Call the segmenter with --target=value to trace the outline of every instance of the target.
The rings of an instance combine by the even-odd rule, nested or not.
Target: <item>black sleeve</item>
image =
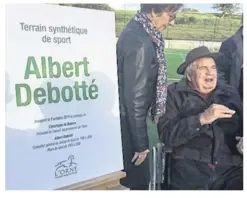
[[[231,87],[228,89],[230,94],[229,99],[228,101],[222,104],[222,105],[226,106],[232,110],[236,111],[235,112],[235,113],[231,118],[225,119],[219,119],[215,121],[218,126],[223,129],[224,133],[228,134],[232,134],[236,136],[243,136],[243,107],[240,96],[237,90],[236,90],[232,87]]]
[[[186,117],[181,115],[173,97],[173,93],[172,91],[168,89],[168,92],[166,108],[166,113],[162,116],[160,118],[158,124],[158,130],[160,137],[161,141],[162,141],[169,147],[176,147],[185,143],[201,133],[207,125],[201,125],[200,120],[200,115],[196,115],[188,116]]]
[[[232,46],[231,44],[231,40],[227,39],[229,40],[224,41],[221,46],[219,52],[221,52],[223,54],[222,56],[218,58],[217,62],[218,78],[220,80],[221,80],[227,84],[228,84],[229,80],[229,74],[232,60],[231,55]]]
[[[149,69],[151,65],[153,58],[152,52],[145,44],[135,41],[129,45],[131,45],[128,52],[126,52],[124,57],[123,82],[124,82],[123,86],[124,98],[127,109],[128,119],[130,126],[134,148],[136,152],[141,152],[149,148],[149,144],[147,130],[147,125],[146,121],[148,110],[152,96],[149,94],[149,87],[148,82],[150,79]]]

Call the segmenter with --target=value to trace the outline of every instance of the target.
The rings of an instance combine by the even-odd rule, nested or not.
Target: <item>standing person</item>
[[[217,63],[219,75],[219,79],[234,87],[239,91],[242,100],[243,102],[243,75],[242,77],[243,71],[243,16],[242,14],[241,26],[234,35],[229,38],[223,42],[221,46],[219,51],[225,55],[221,58],[217,60]]]
[[[164,54],[164,40],[161,32],[175,19],[176,13],[182,6],[182,4],[141,4],[141,8],[133,18],[127,25],[121,34],[117,44],[117,59],[119,86],[121,127],[123,148],[124,170],[128,176],[121,180],[121,184],[133,190],[148,190],[150,178],[149,163],[147,156],[149,152],[149,144],[146,119],[149,109],[153,120],[157,121],[159,116],[164,113],[167,93],[167,73],[166,62]]]
[[[229,38],[223,42],[221,46],[219,51],[225,55],[217,60],[217,64],[219,76],[219,80],[221,80],[237,89],[239,93],[242,102],[243,104],[243,15],[242,13],[241,26],[234,35]],[[235,138],[240,141],[239,142],[238,147],[242,147],[243,143],[243,133],[239,136]],[[243,150],[242,152],[240,148],[239,149],[242,154]]]

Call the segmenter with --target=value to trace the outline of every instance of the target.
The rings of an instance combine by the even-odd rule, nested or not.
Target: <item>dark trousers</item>
[[[214,165],[213,165],[198,161],[186,159],[173,159],[172,164],[171,189],[174,190],[243,190],[243,167],[239,166]]]
[[[126,177],[120,180],[120,184],[128,188],[130,188],[130,190],[148,190],[149,188],[150,176],[149,163],[148,156],[144,161],[143,163],[138,166],[133,165],[130,169],[126,170],[124,170],[126,173]]]

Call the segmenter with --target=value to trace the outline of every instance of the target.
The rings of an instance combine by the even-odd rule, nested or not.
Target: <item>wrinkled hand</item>
[[[236,137],[236,140],[239,141],[237,145],[236,146],[238,150],[242,155],[243,153],[243,137]]]
[[[148,148],[147,150],[146,150],[142,152],[135,152],[134,156],[131,161],[133,163],[135,160],[135,165],[138,166],[146,159],[147,155],[149,152]]]
[[[212,104],[206,111],[200,115],[200,121],[202,125],[206,124],[210,124],[214,122],[216,120],[222,118],[231,118],[235,111],[230,109],[227,107],[223,105],[216,104]]]

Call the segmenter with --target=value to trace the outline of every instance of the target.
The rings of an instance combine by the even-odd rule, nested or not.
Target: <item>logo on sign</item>
[[[74,159],[74,155],[70,155],[68,158],[68,160],[65,160],[60,162],[56,165],[55,166],[55,178],[59,178],[67,176],[74,174],[78,173],[77,172],[77,163],[73,162],[75,158]]]

